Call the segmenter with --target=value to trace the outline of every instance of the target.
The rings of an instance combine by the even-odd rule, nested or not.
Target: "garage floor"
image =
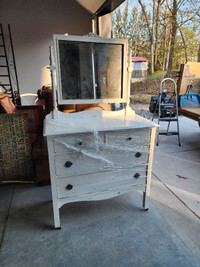
[[[50,186],[38,187],[31,185],[4,185],[0,187],[0,244],[1,248],[0,261],[0,266],[78,266],[185,266],[200,266],[200,182],[200,130],[197,123],[182,117],[180,121],[182,147],[177,146],[177,136],[170,137],[162,136],[160,140],[160,146],[155,148],[155,152],[150,202],[150,210],[145,212],[142,208],[142,191],[134,192],[105,201],[72,203],[61,207],[61,218],[62,230],[54,230]]]

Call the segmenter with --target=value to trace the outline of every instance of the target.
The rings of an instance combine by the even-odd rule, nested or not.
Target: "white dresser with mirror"
[[[127,63],[127,40],[103,39],[99,37],[54,35],[54,46],[51,50],[50,65],[52,80],[54,110],[46,116],[44,124],[44,134],[47,138],[49,159],[55,228],[61,228],[59,210],[63,205],[71,202],[99,200],[110,198],[139,189],[143,190],[143,208],[148,210],[148,197],[150,193],[150,187],[156,124],[137,115],[129,106],[129,92],[130,70]],[[80,104],[100,104],[102,103],[126,103],[126,108],[118,111],[96,110],[85,110],[80,112],[66,113],[58,111],[57,105]]]

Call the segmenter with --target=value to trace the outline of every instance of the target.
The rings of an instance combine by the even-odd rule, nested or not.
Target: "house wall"
[[[50,73],[47,67],[49,63],[49,45],[52,45],[52,35],[56,33],[58,34],[62,34],[66,33],[76,35],[82,35],[92,31],[91,14],[82,7],[74,0],[34,0],[30,1],[24,0],[0,0],[0,24],[1,22],[6,30],[8,22],[11,27],[15,56],[21,94],[26,93],[34,93],[44,85],[50,84]]]
[[[132,84],[133,82],[137,82],[142,81],[147,78],[147,72],[148,66],[147,62],[133,62],[132,72],[131,79]]]

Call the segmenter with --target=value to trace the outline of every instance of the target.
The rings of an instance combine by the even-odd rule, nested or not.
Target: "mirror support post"
[[[53,47],[51,46],[49,47],[50,57],[49,56],[50,64],[50,69],[52,85],[52,90],[53,106],[52,119],[58,119],[58,111],[56,98],[56,94],[55,79],[55,65],[53,65],[54,61],[53,51]]]
[[[93,84],[94,98],[95,100],[96,98],[96,88],[97,84],[96,86],[95,72],[94,57],[94,46],[95,45],[91,44],[92,48],[92,70]]]

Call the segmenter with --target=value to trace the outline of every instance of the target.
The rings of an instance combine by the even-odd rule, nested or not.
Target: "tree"
[[[138,0],[139,3],[141,7],[143,15],[144,15],[146,21],[146,25],[148,30],[150,43],[150,74],[153,74],[154,72],[154,42],[155,24],[155,2],[157,1],[153,0],[152,21],[151,25],[149,20],[145,5],[143,4],[141,0]]]
[[[190,60],[200,60],[200,0],[154,0],[150,1],[144,0],[128,0],[122,7],[117,9],[113,14],[113,36],[116,38],[124,38],[128,40],[129,48],[133,51],[133,55],[147,57],[150,61],[150,71],[151,75],[155,70],[168,70],[168,74],[174,69],[179,68],[179,65]],[[131,8],[130,7],[133,2],[136,5]]]
[[[165,0],[157,0],[157,7],[156,14],[155,33],[155,54],[154,67],[156,68],[158,60],[158,42],[159,36],[160,20],[160,11],[161,7]]]
[[[172,6],[172,10],[169,6],[169,10],[171,11],[171,25],[172,29],[171,40],[171,45],[169,57],[168,73],[172,72],[174,54],[174,50],[176,45],[176,40],[177,30],[179,30],[182,39],[183,45],[182,49],[183,48],[185,52],[185,56],[186,62],[188,57],[187,52],[187,47],[186,45],[184,33],[183,34],[182,28],[185,24],[189,23],[190,27],[192,27],[192,24],[197,23],[196,16],[198,16],[200,11],[199,10],[200,6],[198,0],[173,0]],[[184,7],[184,11],[182,11],[183,6]]]

